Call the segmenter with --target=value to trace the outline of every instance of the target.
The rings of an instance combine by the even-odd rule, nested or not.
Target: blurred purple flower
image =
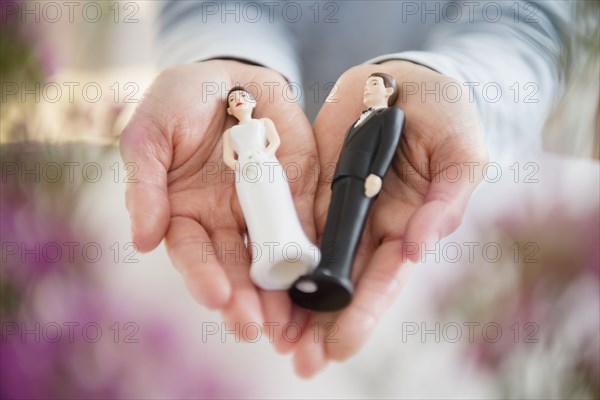
[[[559,387],[563,396],[572,393],[600,394],[600,332],[597,325],[600,318],[597,314],[600,289],[600,212],[598,208],[575,215],[565,212],[568,208],[558,203],[545,217],[523,217],[519,215],[508,215],[495,223],[499,231],[494,236],[482,234],[483,241],[500,243],[501,249],[513,249],[504,252],[499,262],[474,268],[466,268],[457,283],[444,288],[437,293],[436,302],[440,314],[445,317],[458,315],[466,321],[496,322],[504,331],[498,340],[488,340],[480,334],[467,350],[467,358],[475,360],[481,368],[495,375],[509,397],[515,397],[514,388],[520,386],[510,379],[515,375],[515,359],[534,359],[542,354],[552,351],[562,357],[558,361],[565,370],[560,382],[555,382],[553,387]],[[542,363],[535,367],[541,370],[553,367]],[[530,366],[523,366],[525,374]]]
[[[81,257],[81,252],[71,261],[60,258],[60,262],[53,262],[43,250],[46,244],[72,242],[103,242],[99,233],[75,224],[74,218],[85,187],[72,184],[37,182],[10,175],[5,179],[0,190],[0,232],[3,242],[3,257],[0,266],[0,305],[3,340],[0,344],[0,398],[58,398],[69,399],[100,398],[111,399],[161,395],[174,398],[201,398],[238,397],[246,393],[231,384],[231,377],[220,372],[226,367],[209,354],[191,360],[182,339],[184,324],[173,324],[173,318],[155,309],[152,305],[135,303],[126,298],[116,298],[107,287],[104,275],[115,271],[88,262]],[[73,145],[54,146],[29,144],[23,145],[7,145],[0,149],[3,163],[42,162],[82,159],[91,150]],[[23,259],[20,249],[15,256],[5,253],[9,242],[33,251]],[[97,162],[99,155],[92,151]]]

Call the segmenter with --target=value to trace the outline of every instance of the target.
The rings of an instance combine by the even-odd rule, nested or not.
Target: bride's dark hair
[[[232,93],[238,91],[242,91],[250,95],[253,100],[254,98],[254,96],[246,89],[242,86],[235,86],[229,90],[226,97],[228,103],[229,95]]]

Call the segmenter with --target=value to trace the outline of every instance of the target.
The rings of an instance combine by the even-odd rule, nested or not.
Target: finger
[[[287,353],[295,349],[300,339],[303,332],[303,328],[307,323],[311,315],[311,311],[297,306],[292,305],[290,312],[289,319],[286,323],[281,325],[274,335],[279,342],[276,346],[276,350],[283,354]],[[288,296],[286,292],[284,296]],[[264,321],[268,321],[266,317]]]
[[[300,107],[288,103],[283,99],[278,99],[278,101],[272,104],[266,116],[271,116],[281,139],[281,145],[277,151],[276,156],[280,162],[283,169],[283,173],[290,188],[292,194],[298,217],[305,232],[312,241],[315,237],[315,231],[313,213],[314,196],[317,187],[319,168],[317,151],[311,124]]]
[[[314,216],[314,193],[304,193],[299,195],[294,194],[294,202],[300,224],[307,237],[309,238],[312,243],[316,242],[317,235],[316,230]]]
[[[317,233],[317,241],[320,242],[323,233],[325,228],[325,225],[329,209],[329,205],[331,201],[331,196],[332,192],[330,187],[330,183],[321,185],[317,190],[317,193],[315,198],[314,209],[314,217]]]
[[[120,151],[129,175],[126,185],[126,204],[131,220],[132,239],[142,253],[151,250],[157,246],[165,235],[169,224],[170,209],[167,191],[167,172],[171,163],[172,149],[158,128],[142,118],[135,115],[125,129],[120,139]]]
[[[406,244],[413,244],[415,249],[427,248],[432,246],[442,238],[450,234],[459,227],[470,198],[480,181],[479,179],[474,179],[475,176],[482,176],[481,174],[461,171],[459,180],[445,178],[438,176],[434,177],[424,200],[424,205],[418,208],[407,224],[406,235]],[[420,250],[412,252],[408,257],[411,261],[416,262],[420,256]],[[440,176],[455,176],[449,172]]]
[[[257,289],[250,279],[250,259],[240,233],[230,229],[216,229],[211,235],[212,241],[216,247],[217,256],[230,283],[232,292],[229,301],[222,310],[224,320],[230,330],[235,330],[237,336],[245,340],[253,340],[256,332],[256,326],[262,327],[263,321],[260,298]]]
[[[367,267],[364,271],[358,283],[356,292],[350,305],[342,311],[336,321],[336,334],[329,338],[334,339],[325,343],[327,358],[335,360],[343,360],[355,354],[365,343],[372,333],[376,325],[383,314],[395,301],[407,279],[412,268],[412,263],[402,264],[403,257],[402,252],[402,242],[397,240],[383,243],[376,251]]]
[[[286,291],[261,291],[260,295],[264,320],[264,330],[269,334],[269,340],[274,346],[277,352],[284,354],[289,352],[294,348],[295,343],[287,339],[284,332],[288,327],[292,318],[292,304]]]
[[[302,377],[307,378],[312,377],[326,367],[330,358],[327,353],[327,346],[331,343],[336,343],[340,340],[338,336],[339,329],[336,319],[339,313],[318,313],[308,314],[308,310],[297,308],[305,312],[304,317],[310,315],[310,319],[305,323],[301,324],[302,328],[302,336],[294,347],[295,352],[294,357],[294,366],[297,374]],[[372,252],[368,246],[361,246],[356,255],[352,276],[355,283],[368,261],[372,257]],[[294,319],[295,323],[300,323],[299,317]],[[368,237],[364,239],[368,241]]]
[[[201,304],[211,309],[223,308],[228,302],[231,296],[231,289],[229,281],[219,261],[216,256],[217,252],[204,229],[199,223],[192,219],[184,217],[172,217],[166,237],[166,246],[170,257],[175,267],[183,276],[188,288],[196,300]]]
[[[303,378],[309,378],[321,371],[328,365],[328,359],[324,344],[327,334],[323,328],[335,320],[336,313],[312,313],[307,323],[301,325],[301,335],[295,347],[295,351],[293,357],[293,363],[296,374]]]

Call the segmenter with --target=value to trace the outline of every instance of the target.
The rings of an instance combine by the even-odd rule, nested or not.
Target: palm
[[[320,341],[315,341],[313,332],[308,333],[301,341],[296,354],[296,368],[301,374],[310,375],[324,366],[329,359],[344,359],[351,355],[365,342],[379,317],[396,297],[409,271],[407,260],[418,258],[418,249],[437,240],[455,229],[471,192],[479,181],[475,176],[470,184],[464,162],[484,162],[485,153],[476,117],[468,103],[422,102],[419,94],[413,97],[400,96],[396,105],[405,111],[406,123],[396,157],[384,180],[383,189],[372,208],[355,261],[352,277],[356,288],[354,299],[350,306],[339,313],[314,315],[307,323],[312,328],[316,322],[322,328],[335,321],[335,332],[323,333]],[[356,67],[346,72],[337,82],[337,90],[323,106],[314,126],[317,148],[322,169],[320,182],[315,201],[315,217],[319,239],[323,231],[331,195],[331,179],[347,129],[356,119],[362,109],[362,90],[367,76],[373,72],[386,72],[396,77],[399,86],[408,81],[417,83],[448,79],[426,68],[403,62],[392,62],[376,66],[371,65]],[[455,180],[456,171],[449,172],[457,165],[462,167],[462,178]],[[324,341],[325,337],[335,340]]]
[[[227,169],[223,162],[222,133],[236,122],[227,116],[221,93],[211,94],[221,85],[249,84],[262,89],[254,117],[267,117],[273,120],[283,141],[276,155],[284,167],[291,163],[302,172],[314,169],[317,161],[312,129],[299,106],[282,98],[283,77],[270,70],[229,61],[213,61],[176,67],[162,74],[153,84],[123,135],[122,150],[125,159],[140,163],[139,184],[129,185],[127,198],[133,222],[134,239],[142,251],[150,250],[158,244],[166,232],[166,244],[173,263],[183,274],[188,286],[198,301],[212,308],[220,308],[231,327],[238,321],[241,327],[250,322],[257,323],[264,319],[285,324],[290,314],[290,303],[285,293],[268,293],[258,290],[249,279],[250,258],[246,253],[244,244],[245,224],[235,191],[233,171]],[[309,174],[303,174],[301,179],[295,180],[290,184],[300,218],[308,235],[314,239],[313,200],[317,181]],[[269,93],[265,82],[280,82],[279,90]]]
[[[303,375],[313,375],[331,359],[344,359],[356,352],[366,340],[381,315],[395,298],[408,270],[403,264],[405,257],[415,260],[419,252],[404,252],[407,243],[430,244],[452,231],[459,222],[470,194],[481,179],[462,169],[462,178],[449,182],[443,175],[448,169],[474,162],[482,164],[486,157],[476,116],[468,103],[422,102],[418,93],[397,103],[405,112],[407,121],[397,154],[367,223],[353,272],[356,293],[350,306],[338,314],[310,314],[305,310],[292,306],[285,292],[265,292],[255,288],[249,278],[249,259],[244,246],[245,225],[234,187],[233,172],[226,170],[222,160],[222,133],[235,122],[226,115],[221,91],[213,91],[224,83],[228,88],[238,84],[261,88],[265,97],[258,100],[254,116],[272,119],[282,139],[277,156],[283,166],[292,165],[302,176],[290,184],[300,219],[310,239],[322,233],[330,198],[330,182],[346,131],[363,107],[361,95],[364,82],[369,73],[377,71],[393,74],[399,82],[443,82],[451,80],[426,68],[403,62],[390,62],[382,65],[354,67],[339,79],[335,100],[324,105],[312,130],[300,107],[283,98],[284,78],[271,70],[230,61],[214,61],[172,68],[157,78],[122,135],[121,150],[125,161],[139,164],[138,183],[128,184],[126,200],[132,222],[133,236],[141,251],[150,251],[165,237],[172,263],[182,272],[191,291],[199,302],[209,307],[221,309],[230,328],[243,328],[246,323],[271,322],[276,349],[289,350],[294,346],[284,340],[282,329],[290,321],[304,323],[305,328],[295,353],[296,370]],[[333,326],[327,322],[335,322],[334,331],[318,335],[314,323],[321,329]],[[279,84],[273,93],[268,89],[274,82]]]

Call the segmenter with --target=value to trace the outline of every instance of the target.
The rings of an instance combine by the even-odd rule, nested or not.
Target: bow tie
[[[374,110],[372,109],[374,108],[370,107],[366,109],[361,112],[361,115],[365,115],[364,114],[369,112]]]

